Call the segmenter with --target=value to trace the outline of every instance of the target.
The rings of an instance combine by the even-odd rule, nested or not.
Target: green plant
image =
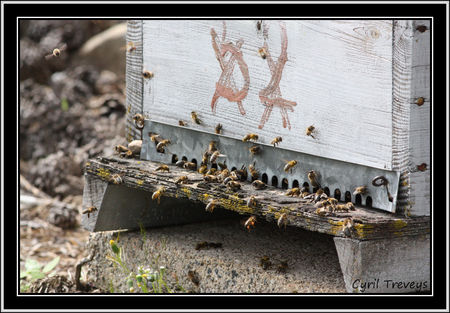
[[[38,279],[41,279],[47,276],[51,276],[55,273],[50,273],[56,266],[60,262],[60,257],[58,256],[45,265],[42,264],[35,260],[31,259],[27,259],[25,263],[25,270],[20,272],[20,281],[21,279],[20,288],[20,292],[26,292],[30,287],[30,283]]]
[[[121,269],[127,276],[127,284],[130,292],[135,292],[135,285],[144,293],[164,293],[162,292],[174,293],[169,287],[165,279],[166,269],[165,267],[158,264],[159,256],[154,259],[151,267],[138,267],[137,273],[130,270],[125,263],[123,259],[123,247],[119,247],[116,241],[110,239],[110,246],[113,253],[106,256],[116,264],[119,265]],[[177,280],[177,290],[184,290],[179,284]]]

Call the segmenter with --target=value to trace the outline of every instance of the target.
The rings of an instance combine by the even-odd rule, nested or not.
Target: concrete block
[[[399,238],[363,241],[345,238],[334,237],[334,240],[339,258],[339,262],[344,276],[345,285],[348,292],[365,293],[407,293],[424,292],[429,291],[431,286],[430,281],[430,235],[423,235],[421,236],[407,236]]]

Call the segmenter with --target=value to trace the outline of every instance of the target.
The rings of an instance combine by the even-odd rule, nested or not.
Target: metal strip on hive
[[[226,163],[229,169],[234,167],[240,169],[243,164],[247,167],[255,162],[256,167],[260,174],[260,178],[265,173],[268,178],[268,184],[271,184],[272,179],[275,175],[280,186],[283,179],[287,179],[289,188],[291,188],[295,179],[301,187],[304,182],[309,182],[307,176],[308,171],[313,170],[319,174],[319,182],[323,188],[328,187],[332,197],[335,190],[340,189],[342,202],[346,191],[351,192],[351,201],[355,203],[354,189],[359,186],[366,185],[368,189],[367,194],[361,196],[362,204],[366,204],[367,196],[372,198],[372,207],[391,212],[395,212],[399,180],[399,173],[395,171],[389,171],[316,156],[284,149],[281,142],[279,147],[256,142],[261,148],[261,153],[253,156],[248,149],[256,143],[242,141],[242,140],[221,135],[214,134],[179,126],[170,125],[154,121],[146,120],[143,132],[143,141],[140,159],[160,162],[168,164],[173,163],[173,154],[181,160],[184,155],[190,162],[194,159],[200,164],[203,154],[208,148],[209,142],[214,141],[221,154],[226,155]],[[156,151],[155,143],[150,140],[149,133],[159,134],[163,139],[169,139],[172,143],[165,148],[165,153],[160,153]],[[372,185],[373,178],[381,175],[389,181],[389,192],[392,197],[392,203],[388,198],[385,186],[376,187]],[[283,168],[288,160],[297,160],[299,164],[290,172],[286,173]]]

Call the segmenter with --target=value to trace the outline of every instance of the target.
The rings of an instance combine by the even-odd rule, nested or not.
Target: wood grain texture
[[[144,20],[143,25],[143,67],[155,73],[154,77],[143,84],[143,110],[152,120],[177,125],[179,120],[187,121],[190,127],[212,132],[218,122],[224,126],[223,135],[239,138],[250,132],[257,133],[263,143],[268,143],[276,136],[283,136],[282,145],[296,151],[388,170],[393,169],[392,68],[393,47],[392,42],[393,24],[391,20],[368,20],[334,21],[314,20],[264,21],[262,29],[257,29],[255,20],[240,20],[226,21],[226,33],[224,37],[223,20]],[[221,42],[229,43],[238,53],[225,52],[224,59],[234,64],[230,86],[239,91],[246,85],[239,63],[230,59],[240,53],[248,68],[250,80],[247,95],[242,99],[243,115],[238,103],[223,97],[217,99],[215,115],[212,110],[211,103],[220,77],[223,71],[215,53],[211,34],[212,28]],[[262,129],[258,128],[267,105],[261,102],[261,90],[268,90],[273,100],[278,97],[296,104],[284,112],[276,105],[268,114],[267,120]],[[305,135],[305,129],[312,124],[317,130],[315,139]],[[190,119],[190,111],[197,111],[202,125],[193,124]],[[258,55],[258,50],[266,46],[271,57],[264,59]],[[286,60],[283,55],[283,24],[287,35]],[[276,65],[283,63],[280,77],[275,70]],[[275,84],[271,90],[267,89],[270,84]]]
[[[343,231],[344,219],[351,217],[355,223],[354,230],[351,234],[351,238],[365,240],[409,236],[430,233],[430,217],[406,218],[400,218],[384,212],[357,207],[355,211],[348,213],[337,213],[333,216],[322,217],[314,213],[315,207],[302,198],[284,196],[286,191],[268,186],[266,190],[256,190],[252,187],[250,182],[241,182],[242,188],[236,192],[232,192],[220,187],[220,183],[203,183],[202,175],[194,171],[187,171],[169,164],[170,172],[154,172],[160,164],[154,162],[129,159],[122,159],[115,157],[100,157],[95,159],[91,159],[85,168],[85,174],[93,179],[107,182],[110,174],[122,174],[123,184],[128,187],[144,190],[148,192],[153,192],[160,187],[166,187],[161,201],[164,201],[164,197],[171,197],[204,203],[205,205],[212,199],[219,199],[217,206],[243,214],[251,215],[271,221],[276,221],[281,213],[286,213],[288,218],[288,225],[341,237],[345,237]],[[259,203],[257,208],[253,209],[246,206],[246,200],[250,195],[254,195]],[[178,185],[174,183],[175,179],[186,174],[190,181],[186,184]]]
[[[126,99],[127,115],[125,128],[126,140],[129,142],[136,139],[141,139],[141,133],[135,126],[132,117],[137,113],[143,113],[143,84],[142,71],[143,57],[142,34],[142,21],[138,20],[129,20],[127,23],[127,32],[126,39],[127,43],[132,42],[136,48],[135,50],[127,51],[126,56]]]

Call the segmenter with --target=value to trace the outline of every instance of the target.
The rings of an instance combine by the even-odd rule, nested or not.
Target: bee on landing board
[[[90,213],[91,214],[96,211],[97,211],[97,208],[94,206],[92,206],[88,208],[81,213],[83,214],[87,214],[88,218],[90,217]]]
[[[157,171],[161,171],[161,172],[165,171],[166,172],[170,172],[170,170],[168,166],[164,164],[163,164],[159,166],[155,169],[155,173]]]
[[[179,126],[187,126],[188,125],[185,121],[181,120],[179,120],[178,124],[179,122]]]
[[[52,53],[49,54],[45,56],[45,59],[48,60],[54,57],[59,58],[61,54],[61,52],[65,51],[67,48],[67,44],[63,44],[60,48],[57,48],[53,49]]]
[[[123,174],[117,174],[117,173],[112,175],[109,181],[112,183],[117,185],[122,183],[123,182],[122,178]]]
[[[293,188],[289,190],[285,193],[286,196],[290,196],[292,197],[297,196],[297,198],[300,194],[300,189],[296,187],[294,188]]]
[[[163,187],[161,187],[157,189],[152,195],[152,200],[157,200],[158,204],[160,204],[160,199],[162,195],[165,191],[165,188]]]
[[[261,190],[266,188],[266,184],[260,180],[255,180],[252,182],[252,186],[257,190]]]
[[[185,176],[180,176],[175,180],[175,184],[184,184],[188,183],[188,177],[184,175]]]

